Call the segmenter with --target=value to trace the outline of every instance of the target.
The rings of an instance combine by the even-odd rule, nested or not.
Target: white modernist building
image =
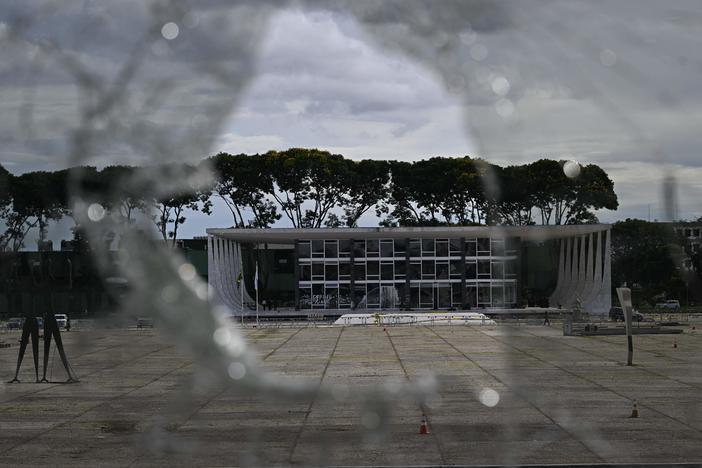
[[[338,311],[342,313],[369,310],[427,310],[509,309],[523,306],[537,290],[541,305],[569,308],[578,307],[589,313],[606,314],[611,306],[610,226],[601,224],[587,225],[494,227],[407,227],[389,228],[261,229],[208,229],[208,265],[209,283],[215,298],[235,312],[256,309],[255,289],[259,287],[259,300],[300,311]],[[265,291],[261,291],[259,277],[265,280]],[[285,292],[287,301],[275,299]]]

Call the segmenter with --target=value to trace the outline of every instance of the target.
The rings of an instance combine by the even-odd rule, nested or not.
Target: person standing
[[[546,326],[550,326],[550,322],[548,312],[548,310],[546,310],[544,314],[544,320],[543,325]]]

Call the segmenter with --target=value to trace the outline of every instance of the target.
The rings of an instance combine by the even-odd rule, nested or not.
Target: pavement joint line
[[[395,345],[389,332],[385,328],[384,332],[387,337],[394,352],[398,362],[404,374],[407,381],[411,383],[410,377]],[[437,448],[441,462],[441,465],[446,465],[446,459],[444,455],[444,451],[441,442],[437,436],[436,431],[430,429],[429,433],[433,438]],[[429,409],[425,404],[420,402],[419,406],[421,411],[422,411],[423,415],[431,416]]]
[[[51,383],[37,390],[20,394],[8,400],[0,401],[0,405],[3,405],[31,395],[36,395],[40,393],[66,384],[63,381],[58,383]],[[75,377],[83,378],[91,376],[106,370],[110,370],[125,364],[128,364],[136,360],[132,358],[125,361],[122,361],[110,366],[98,369],[81,376],[77,376]],[[173,347],[173,345],[166,345],[136,358],[137,360],[157,352]],[[104,348],[107,350],[114,347]],[[91,351],[89,354],[96,351]]]
[[[1,454],[6,454],[19,447],[35,440],[48,433],[66,425],[78,419],[88,413],[95,410],[100,407],[142,389],[155,382],[163,378],[188,366],[192,365],[192,361],[186,361],[185,363],[158,376],[145,383],[99,403],[67,419],[33,435],[2,451]]]
[[[225,383],[225,387],[195,409],[180,423],[175,426],[175,430],[177,430],[181,427],[189,422],[193,417],[214,400],[218,398],[230,388]],[[262,358],[262,361],[264,361],[285,345],[296,335],[303,329],[300,328],[291,334],[282,342]],[[129,467],[134,466],[143,457],[138,456],[127,466]],[[269,335],[267,334],[255,337],[250,341],[255,342],[259,339]]]
[[[591,454],[599,460],[604,463],[605,459],[592,449],[583,441],[577,437],[569,430],[560,424],[553,418],[536,405],[529,399],[522,396],[521,392],[517,392],[517,395],[530,406],[550,421],[557,427],[587,450]],[[478,363],[462,351],[431,327],[425,327],[470,362],[507,388],[511,387],[508,383],[503,380],[483,366]],[[489,336],[481,330],[479,332]]]
[[[316,392],[313,397],[304,416],[303,420],[293,442],[288,459],[288,463],[292,464],[294,455],[298,444],[314,404],[316,401],[318,396],[318,392]],[[322,385],[328,369],[336,351],[345,327],[340,327],[339,332],[334,345],[330,353],[320,378],[319,383],[317,388],[319,389]]]
[[[630,397],[618,391],[605,386],[595,381],[571,371],[564,367],[554,363],[545,360],[535,355],[508,343],[495,337],[488,335],[481,331],[485,335],[502,344],[508,346],[525,355],[540,362],[551,366],[573,376],[630,401],[635,400],[637,401],[639,407],[645,408],[664,417],[676,422],[702,435],[702,430],[690,425],[675,417],[667,414],[650,406],[646,405],[639,399]]]
[[[545,336],[532,333],[522,330],[527,333],[528,333],[532,336],[551,342],[558,343],[563,346],[568,347],[583,353],[588,354],[594,357],[618,364],[621,367],[631,367],[636,370],[639,370],[664,379],[669,380],[694,388],[702,390],[702,385],[686,382],[673,377],[662,374],[640,365],[626,366],[619,361],[606,356],[601,355],[589,350],[575,346],[573,344],[563,341],[549,340]],[[622,347],[626,346],[626,343],[616,343],[605,340],[598,339],[601,343],[602,341],[613,346],[621,345]],[[686,364],[690,362],[679,358],[670,357],[672,359],[679,360]],[[639,350],[640,352],[644,352],[655,355],[654,351]]]

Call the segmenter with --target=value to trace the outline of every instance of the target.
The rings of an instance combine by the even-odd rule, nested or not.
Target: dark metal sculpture
[[[9,383],[20,382],[18,376],[27,345],[31,336],[34,365],[37,383],[42,382],[49,383],[46,377],[47,371],[52,337],[54,339],[62,362],[68,376],[66,383],[74,383],[79,381],[72,373],[63,346],[59,328],[53,313],[45,313],[43,317],[44,334],[43,335],[44,344],[43,365],[43,377],[39,381],[38,372],[38,324],[35,317],[29,317],[25,320],[20,345],[15,377]]]

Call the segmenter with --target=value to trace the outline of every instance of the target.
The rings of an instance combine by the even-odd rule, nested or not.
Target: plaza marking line
[[[637,400],[638,406],[642,407],[680,424],[702,435],[702,430],[690,425],[675,417],[667,414],[648,405],[642,404],[641,400],[626,395],[613,389],[607,387],[583,376],[573,372],[557,364],[545,360],[526,351],[497,338],[487,334],[480,330],[480,332],[501,344],[508,346],[521,353],[544,364],[547,364],[568,374],[585,381],[599,388],[614,394],[630,401]]]
[[[572,439],[581,445],[591,454],[601,462],[604,463],[604,459],[570,431],[561,425],[528,399],[521,396],[518,392],[517,396],[542,415],[552,423],[552,424],[560,429]],[[433,329],[429,327],[425,327],[450,347],[474,365],[507,388],[511,387],[504,381],[471,358],[466,354]],[[479,332],[485,334],[481,329]]]
[[[306,423],[309,418],[312,408],[318,397],[318,392],[316,392],[313,397],[309,405],[302,422],[299,430],[295,436],[288,459],[288,463],[293,464],[294,453],[295,453],[300,438],[305,428]],[[341,327],[332,350],[331,351],[321,375],[317,388],[320,389],[332,359],[336,351],[345,327]]]
[[[34,395],[58,387],[56,386],[67,385],[63,382],[50,382],[49,385],[41,385],[41,389],[20,394],[7,400],[0,401],[0,405],[13,402],[30,395]],[[106,370],[110,370],[125,364],[133,362],[134,358],[131,358],[124,361],[117,362],[113,365],[95,370],[86,374],[78,375],[79,379],[91,376]],[[75,364],[79,358],[91,354],[101,351],[106,351],[113,348],[120,347],[124,348],[124,344],[120,344],[98,349],[97,349],[81,354],[72,358],[71,361]],[[141,358],[160,351],[175,346],[171,345],[167,345],[140,356],[135,359],[141,359]],[[31,384],[36,382],[27,382]],[[147,336],[143,336],[145,339]],[[76,366],[70,366],[73,368]]]
[[[397,359],[400,366],[408,382],[412,382],[411,381],[410,377],[395,345],[389,332],[385,329],[384,331],[389,341]],[[444,455],[444,451],[436,432],[432,427],[429,427],[429,433],[432,437],[437,447],[441,462],[441,465],[446,465],[446,459]],[[429,409],[424,403],[420,403],[420,409],[424,415],[431,416]]]
[[[633,367],[636,369],[664,379],[669,380],[694,388],[702,390],[702,385],[692,383],[683,381],[676,378],[659,373],[648,368],[634,363]],[[576,350],[585,354],[617,364],[623,367],[624,365],[619,361],[611,358],[611,356],[606,356],[600,355],[590,350],[578,347],[564,341],[554,341],[553,342],[558,343],[563,346]],[[622,344],[603,339],[597,336],[597,341],[608,344],[614,347],[615,346],[621,349]],[[689,364],[689,361],[665,354],[665,358],[682,362],[680,363]],[[527,333],[532,336],[540,339],[549,340],[545,336],[532,333],[525,330],[520,330],[520,332]],[[639,347],[639,352],[642,353],[651,354],[658,358],[658,357],[654,351],[641,349]]]
[[[230,389],[229,385],[227,384],[224,389],[218,392],[194,410],[180,423],[173,426],[175,431],[187,423],[199,412],[213,401],[218,398],[228,390]],[[280,349],[302,330],[301,328],[288,336],[285,340],[275,347],[262,358],[262,363]],[[261,338],[270,336],[269,332],[252,336],[253,340],[249,342],[256,342]],[[141,456],[137,456],[132,462],[126,466],[131,467],[143,459]]]

